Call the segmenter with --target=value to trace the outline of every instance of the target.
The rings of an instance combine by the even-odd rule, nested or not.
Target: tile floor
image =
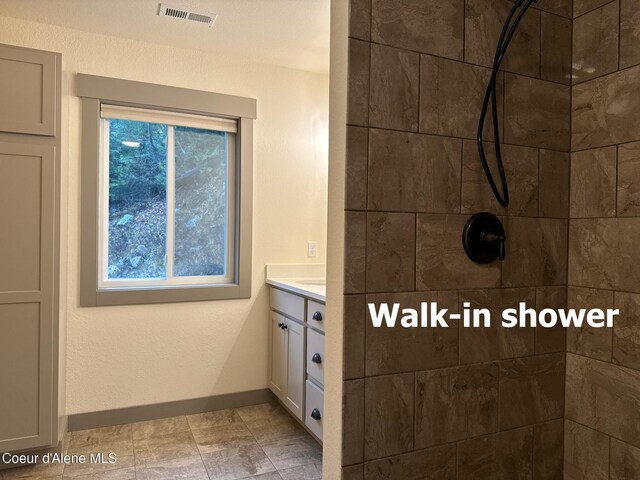
[[[253,406],[74,432],[68,435],[67,455],[86,455],[90,452],[113,452],[117,454],[117,464],[98,464],[40,465],[0,471],[0,480],[33,479],[153,480],[157,479],[232,480],[254,478],[264,480],[310,480],[321,479],[322,461],[322,448],[279,404],[271,403]]]

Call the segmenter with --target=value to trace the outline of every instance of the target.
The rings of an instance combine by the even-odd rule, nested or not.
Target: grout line
[[[409,131],[395,128],[383,127],[372,125],[365,125],[353,123],[348,123],[347,126],[350,127],[369,128],[371,130],[375,130],[413,135],[418,135],[425,136],[448,139],[456,139],[466,141],[476,141],[475,137],[467,136],[468,137],[452,134],[444,134],[429,132],[413,131]],[[558,153],[570,153],[570,149],[559,149],[546,146],[536,145],[526,145],[504,141],[501,137],[501,145],[532,149],[540,149]],[[582,150],[601,148],[600,147],[591,147]],[[489,139],[483,143],[492,143]],[[562,85],[568,89],[571,88],[567,85]],[[633,143],[636,141],[631,141],[623,143]],[[502,89],[504,97],[505,89]],[[504,72],[500,72],[504,76]]]
[[[573,11],[574,16],[572,20],[575,21],[575,20],[595,11],[608,5],[618,0],[609,0],[603,4],[590,10],[583,12],[576,16],[575,15],[575,4],[574,7],[574,13]]]

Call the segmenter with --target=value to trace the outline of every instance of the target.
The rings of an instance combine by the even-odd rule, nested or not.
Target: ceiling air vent
[[[181,8],[164,4],[160,4],[158,16],[162,16],[191,21],[212,26],[216,19],[217,15],[215,14],[203,12],[196,12]]]

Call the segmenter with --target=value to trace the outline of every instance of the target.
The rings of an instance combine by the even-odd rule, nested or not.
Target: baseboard
[[[268,389],[250,391],[193,399],[132,407],[103,411],[68,415],[68,431],[74,431],[165,418],[174,416],[194,414],[245,406],[253,405],[275,401],[275,395]]]

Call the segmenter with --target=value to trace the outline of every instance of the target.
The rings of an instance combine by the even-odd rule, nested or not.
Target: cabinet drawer
[[[307,373],[321,384],[324,384],[324,364],[325,360],[324,353],[324,335],[310,329],[307,332]]]
[[[291,317],[304,322],[304,298],[291,294],[275,288],[270,288],[270,302],[271,308]]]
[[[322,441],[323,435],[324,398],[324,391],[308,380],[306,382],[306,406],[305,423],[310,430]]]
[[[325,319],[326,314],[325,313],[326,309],[325,305],[308,299],[307,316],[307,323],[311,326],[318,329],[324,331]]]

